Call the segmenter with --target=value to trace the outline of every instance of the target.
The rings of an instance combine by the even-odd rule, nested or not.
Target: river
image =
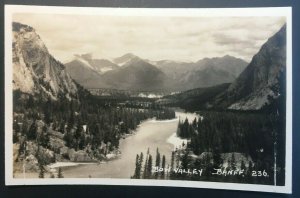
[[[183,143],[181,142],[185,140],[181,140],[175,136],[176,132],[179,118],[183,120],[187,117],[191,121],[197,116],[196,114],[179,112],[176,112],[176,119],[169,120],[159,121],[153,119],[142,122],[139,126],[134,134],[124,139],[120,140],[120,148],[121,154],[115,159],[105,162],[97,164],[80,164],[76,166],[70,166],[62,167],[64,177],[69,178],[85,178],[89,177],[96,178],[129,178],[133,175],[135,167],[135,163],[136,155],[142,152],[145,156],[149,147],[150,153],[155,161],[156,149],[158,148],[161,156],[165,154],[166,160],[166,164],[170,164],[171,153],[174,149],[174,144]]]

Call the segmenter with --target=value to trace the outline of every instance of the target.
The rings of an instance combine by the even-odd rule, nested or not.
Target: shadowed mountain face
[[[231,73],[228,71],[217,69],[213,67],[206,67],[206,68],[199,70],[186,72],[182,77],[178,79],[179,84],[177,85],[179,86],[181,90],[187,90],[202,87],[208,87],[213,86],[224,83],[230,83],[234,81],[235,80],[235,76]]]
[[[233,82],[240,73],[244,70],[248,63],[241,59],[240,59],[227,55],[223,57],[209,58],[202,59],[194,63],[192,62],[180,62],[164,60],[162,61],[148,61],[155,65],[165,73],[172,84],[168,86],[177,88],[174,90],[185,90],[197,88],[202,87],[208,87],[213,86],[224,83],[228,83]]]
[[[197,66],[195,67],[198,67],[203,70],[205,69],[212,68],[215,70],[218,70],[227,72],[231,75],[235,77],[235,78],[239,76],[244,69],[245,69],[248,64],[248,63],[241,59],[233,57],[234,56],[225,55],[227,56],[211,58],[206,58],[202,59],[197,62],[196,63]]]
[[[137,57],[136,57],[126,62],[122,67],[115,70],[108,72],[103,76],[104,80],[114,88],[124,89],[149,91],[156,90],[160,90],[164,88],[166,83],[167,77],[163,72],[154,66]]]
[[[286,66],[286,26],[283,26],[275,35],[268,39],[268,40],[261,48],[259,52],[255,55],[250,63],[247,67],[239,76],[230,86],[227,90],[216,99],[215,103],[219,106],[226,106],[230,109],[234,109],[251,110],[260,109],[268,102],[268,98],[271,97],[276,98],[278,94],[273,92],[273,87],[278,86],[279,82],[278,78],[281,72]]]
[[[32,27],[14,22],[13,27],[13,89],[21,91],[21,92],[33,95],[40,94],[41,98],[46,98],[51,97],[52,99],[56,99],[60,96],[64,96],[68,98],[75,97],[77,93],[77,87],[65,69],[65,66],[50,55],[46,47],[40,37]]]

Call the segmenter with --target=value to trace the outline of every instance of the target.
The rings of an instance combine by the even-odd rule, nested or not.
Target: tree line
[[[157,171],[153,171],[154,166],[158,171],[158,169],[162,169],[164,170],[166,167],[166,159],[165,155],[161,155],[158,148],[157,147],[155,161],[150,153],[149,147],[148,149],[144,160],[144,155],[142,151],[139,156],[139,154],[136,155],[135,170],[133,176],[130,178],[135,179],[165,179],[165,171],[161,171],[162,172]],[[144,161],[145,159],[145,163]]]

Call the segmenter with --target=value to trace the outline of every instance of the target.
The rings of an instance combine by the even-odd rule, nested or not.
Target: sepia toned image
[[[182,186],[278,192],[291,192],[291,138],[291,79],[290,8],[266,8],[264,13],[260,8],[244,9],[138,9],[7,6],[5,27],[6,59],[5,71],[6,115],[5,147],[6,151],[6,181],[7,185],[40,184],[101,184]]]

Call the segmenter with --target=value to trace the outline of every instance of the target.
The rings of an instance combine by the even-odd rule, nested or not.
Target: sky
[[[67,15],[57,14],[27,14],[13,14],[13,21],[19,22],[29,25],[34,28],[44,42],[51,54],[57,59],[64,63],[70,61],[74,58],[74,54],[82,54],[91,53],[94,58],[105,58],[110,59],[122,56],[127,53],[132,53],[142,58],[156,61],[159,60],[169,60],[195,62],[203,58],[220,57],[225,55],[229,55],[244,59],[249,62],[258,51],[263,44],[282,27],[285,22],[285,17],[193,17],[174,17],[124,16]]]

